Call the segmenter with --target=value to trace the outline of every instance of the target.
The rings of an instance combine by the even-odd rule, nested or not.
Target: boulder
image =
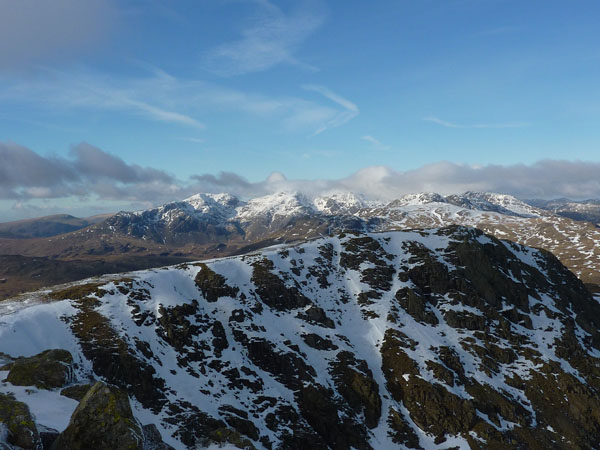
[[[60,391],[61,395],[72,399],[80,402],[90,389],[94,385],[90,384],[76,384],[71,386],[66,387]]]
[[[9,448],[14,448],[11,446],[16,446],[26,450],[33,449],[42,449],[42,443],[37,428],[27,405],[24,403],[17,401],[14,397],[0,393],[0,435],[3,427],[6,435],[6,442]]]
[[[108,385],[102,382],[97,382],[86,394],[72,415],[69,425],[59,436],[51,448],[55,450],[105,449],[120,450],[142,450],[144,438],[141,427],[133,416],[127,393],[113,386]]]
[[[73,358],[69,351],[58,349],[53,350],[47,350],[37,355],[30,357],[16,359],[10,366],[10,371],[6,380],[14,385],[21,386],[35,386],[41,389],[50,389],[59,388],[69,383],[72,377],[72,370]]]

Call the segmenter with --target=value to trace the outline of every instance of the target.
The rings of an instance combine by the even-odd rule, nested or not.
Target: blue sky
[[[0,0],[0,142],[28,150],[44,159],[77,165],[75,148],[85,143],[129,165],[165,171],[172,186],[191,186],[195,176],[232,172],[255,184],[279,171],[289,179],[340,179],[375,165],[401,173],[444,161],[473,168],[495,166],[534,165],[543,159],[599,163],[600,121],[600,63],[599,2],[591,1],[425,0],[421,1],[274,1],[257,0],[157,1]],[[4,216],[32,215],[35,211],[6,213],[17,205],[93,208],[143,204],[150,198],[108,196],[97,189],[61,190],[18,181],[4,188]],[[132,180],[111,180],[122,188]],[[173,197],[184,193],[173,187]]]

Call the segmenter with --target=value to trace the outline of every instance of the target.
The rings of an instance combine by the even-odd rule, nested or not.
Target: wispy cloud
[[[255,121],[278,121],[278,127],[288,131],[318,134],[330,128],[342,125],[357,115],[359,111],[355,104],[323,86],[306,86],[303,92],[310,91],[320,93],[319,97],[310,99],[299,96],[274,96],[256,92],[248,92],[194,79],[180,79],[154,67],[143,67],[150,73],[139,77],[107,76],[103,73],[84,71],[63,72],[44,68],[44,77],[25,78],[0,76],[0,101],[14,101],[27,103],[35,108],[51,109],[55,112],[76,110],[111,111],[134,115],[154,121],[200,129],[206,127],[199,117],[210,117],[212,113],[230,112],[251,115]]]
[[[500,129],[501,128],[520,128],[530,126],[530,124],[526,122],[491,123],[471,124],[460,124],[443,120],[438,118],[434,116],[423,117],[423,120],[430,122],[449,128],[477,129],[494,128]]]
[[[172,111],[166,110],[156,106],[151,105],[141,101],[131,99],[126,97],[121,97],[116,103],[116,107],[120,103],[124,106],[130,106],[156,120],[187,125],[199,128],[203,128],[206,126],[197,120],[187,115]]]
[[[307,6],[305,2],[299,3],[295,6],[296,9],[286,14],[281,8],[266,0],[258,0],[254,2],[257,7],[256,15],[245,28],[241,30],[241,38],[233,42],[222,44],[208,53],[205,58],[205,64],[208,69],[216,73],[226,76],[231,76],[254,72],[263,71],[281,63],[295,65],[311,70],[318,70],[312,66],[296,59],[294,53],[303,41],[322,25],[326,16],[321,9],[316,9],[313,5]]]
[[[361,139],[372,144],[373,148],[377,149],[378,150],[384,150],[386,151],[391,149],[390,145],[385,145],[377,139],[374,137],[370,135],[365,135],[361,137]]]
[[[328,129],[340,126],[351,120],[359,114],[359,109],[357,105],[332,91],[327,87],[318,85],[304,85],[303,88],[308,91],[313,91],[318,93],[343,108],[344,109],[330,119],[314,132],[314,136],[320,134]]]
[[[191,137],[177,137],[176,140],[188,142],[198,144],[202,144],[206,141],[205,140],[201,138]]]
[[[204,124],[187,113],[175,110],[178,105],[168,99],[166,95],[169,89],[175,82],[165,74],[157,74],[152,77],[142,78],[109,78],[96,73],[80,72],[67,73],[47,68],[43,69],[44,77],[21,79],[1,79],[0,100],[15,100],[27,102],[45,107],[72,109],[86,109],[131,112],[155,121],[171,123],[199,128],[204,128]]]

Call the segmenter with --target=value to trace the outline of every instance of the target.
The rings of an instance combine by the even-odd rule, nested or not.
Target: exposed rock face
[[[41,450],[42,442],[35,424],[28,407],[25,403],[17,401],[11,396],[0,394],[0,427],[5,427],[6,440],[9,445],[17,446],[27,450]],[[0,430],[0,436],[4,433]]]
[[[66,384],[71,380],[73,368],[72,367],[73,360],[72,356],[68,351],[59,349],[45,351],[37,355],[26,358],[18,358],[9,365],[10,371],[6,380],[14,385],[23,386],[35,386],[41,389],[49,389],[60,388]]]
[[[80,342],[81,356],[97,376],[127,392],[148,415],[154,415],[159,432],[183,449],[222,443],[257,449],[307,449],[452,448],[495,449],[600,448],[600,307],[582,283],[551,254],[496,239],[474,229],[451,227],[437,230],[343,235],[250,255],[138,273],[120,281],[84,285],[52,294],[57,310],[65,311],[60,324]],[[0,328],[0,352],[3,333],[27,333],[11,325],[20,313],[4,318]],[[140,437],[145,433],[129,422],[119,432]],[[61,437],[75,434],[73,422]],[[78,411],[87,403],[96,386],[83,399]]]
[[[97,382],[86,394],[73,414],[66,430],[62,432],[52,446],[52,450],[73,450],[95,448],[100,449],[133,450],[143,450],[143,432],[132,413],[127,393],[102,382]]]

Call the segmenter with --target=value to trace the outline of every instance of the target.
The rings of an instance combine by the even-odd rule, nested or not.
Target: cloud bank
[[[531,164],[471,166],[444,161],[426,165],[413,170],[401,171],[383,166],[375,166],[362,169],[347,177],[335,180],[292,180],[277,172],[262,181],[254,182],[237,173],[197,174],[184,181],[160,169],[127,163],[118,157],[86,143],[74,146],[67,157],[43,156],[25,147],[10,142],[0,144],[0,200],[10,200],[22,207],[30,201],[46,199],[45,203],[50,206],[53,200],[62,204],[66,199],[73,198],[92,203],[105,202],[117,202],[129,209],[137,209],[184,198],[199,192],[228,192],[245,199],[281,191],[300,191],[310,196],[326,195],[335,192],[353,192],[363,194],[366,198],[389,201],[409,193],[428,191],[446,195],[470,190],[506,193],[522,198],[545,198],[568,197],[574,199],[600,198],[600,162],[544,160]]]
[[[98,148],[86,143],[79,144],[71,149],[69,159],[52,156],[42,156],[25,147],[10,142],[0,144],[0,199],[30,200],[35,199],[57,199],[69,197],[96,197],[106,200],[148,201],[153,198],[160,198],[165,192],[178,192],[180,188],[175,178],[161,170],[126,163],[119,157],[109,154]]]

